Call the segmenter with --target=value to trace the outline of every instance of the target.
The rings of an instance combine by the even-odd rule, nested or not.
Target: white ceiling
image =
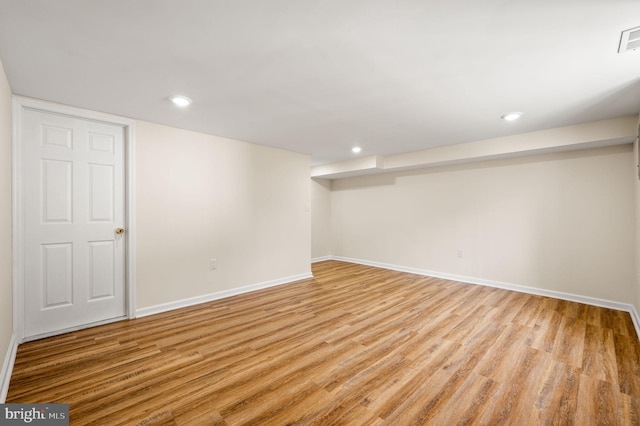
[[[617,54],[621,31],[640,25],[640,0],[235,0],[0,0],[0,53],[13,93],[310,154],[314,165],[353,157],[350,147],[361,144],[364,155],[386,155],[638,113],[640,109],[640,52]],[[172,94],[184,94],[195,101],[189,109],[178,109],[167,100]],[[520,122],[506,123],[499,116],[513,110],[526,112]]]

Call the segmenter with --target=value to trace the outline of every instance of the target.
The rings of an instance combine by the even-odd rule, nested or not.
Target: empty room
[[[635,0],[530,2],[507,0],[340,1],[0,0],[0,424],[113,425],[640,425],[640,2]]]

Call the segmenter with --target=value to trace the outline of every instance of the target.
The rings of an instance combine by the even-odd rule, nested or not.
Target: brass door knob
[[[124,234],[125,230],[124,228],[116,228],[115,233],[119,235]]]

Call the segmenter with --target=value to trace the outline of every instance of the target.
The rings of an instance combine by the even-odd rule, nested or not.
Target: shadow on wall
[[[320,185],[325,189],[330,190],[331,188],[331,180],[327,179],[320,178],[316,178],[312,177],[312,181],[313,181],[319,185]]]

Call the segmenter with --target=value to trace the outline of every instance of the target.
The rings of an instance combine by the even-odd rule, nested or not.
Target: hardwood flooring
[[[543,297],[333,261],[314,264],[315,278],[153,316],[115,323],[20,345],[6,402],[69,402],[71,425],[330,425],[498,424],[519,425],[640,425],[640,345],[628,313]]]

